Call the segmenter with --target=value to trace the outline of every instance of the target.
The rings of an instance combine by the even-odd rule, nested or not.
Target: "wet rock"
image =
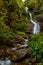
[[[26,58],[29,51],[29,50],[24,48],[24,49],[17,50],[15,55],[14,54],[11,58],[10,56],[12,62],[19,62],[25,59]],[[16,57],[16,60],[15,57],[16,55]]]
[[[41,13],[41,10],[38,10],[34,11],[34,14],[37,15]]]
[[[39,22],[40,26],[40,32],[43,32],[43,15],[42,14],[38,16],[36,16],[36,20]]]
[[[24,48],[24,49],[17,50],[16,52],[19,59],[23,57],[27,54],[29,50]]]
[[[12,40],[11,41],[13,46],[16,46],[18,44],[22,44],[26,41],[22,38],[24,37],[18,36],[14,36],[16,37]]]
[[[43,21],[43,15],[40,15],[36,17],[36,19],[37,21],[42,23]]]

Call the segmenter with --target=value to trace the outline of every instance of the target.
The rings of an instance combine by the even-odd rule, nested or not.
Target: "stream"
[[[1,59],[0,60],[0,65],[11,65],[11,61],[7,58],[5,60]]]
[[[39,33],[40,31],[40,25],[33,20],[32,18],[32,14],[29,12],[28,11],[28,8],[26,6],[26,13],[27,11],[28,13],[30,17],[30,21],[33,25],[33,29],[32,33],[35,34]],[[4,60],[3,59],[4,58],[0,59],[0,65],[11,65],[12,63],[10,62],[12,61],[7,58]],[[23,47],[27,47],[28,45],[27,46],[28,39],[25,39],[25,44],[20,46],[20,48]],[[11,49],[14,50],[16,48]]]

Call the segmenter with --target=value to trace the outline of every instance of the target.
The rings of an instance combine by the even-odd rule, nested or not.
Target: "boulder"
[[[27,55],[29,51],[29,49],[24,49],[26,48],[17,50],[15,55],[13,54],[11,58],[10,56],[11,61],[14,62],[19,62],[27,58]],[[16,56],[16,60],[15,58]]]

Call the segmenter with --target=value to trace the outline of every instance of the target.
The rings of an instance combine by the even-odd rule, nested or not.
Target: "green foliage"
[[[41,8],[39,9],[43,10],[43,0],[40,0],[40,4]]]
[[[23,36],[25,36],[25,32],[18,31],[17,34]]]
[[[3,23],[1,19],[0,22],[0,44],[5,43],[7,42],[5,41],[12,39],[14,36],[14,34],[12,30],[8,29],[4,22]]]
[[[26,0],[24,4],[26,5],[24,6],[28,6],[30,10],[34,11],[39,10],[43,10],[43,0]]]
[[[37,63],[37,65],[43,65],[43,63]]]
[[[26,30],[27,30],[28,16],[26,12],[24,7],[25,7],[21,0],[0,0],[0,43],[2,43],[2,39],[5,44],[4,40],[5,41],[14,37],[14,34],[23,35],[24,35]]]
[[[29,47],[31,51],[30,50],[30,54],[34,57],[32,58],[36,58],[37,62],[41,62],[43,58],[43,34],[41,33],[42,34],[32,35],[31,41],[29,43]]]
[[[17,1],[19,0],[10,0],[12,1],[9,0],[9,3],[7,4],[9,4],[7,8],[7,12],[5,18],[4,16],[4,21],[6,25],[10,25],[8,26],[15,32],[13,33],[17,32],[14,30],[21,31],[26,30],[27,25],[26,24],[28,21],[27,22],[28,18],[27,19],[26,15],[25,11],[24,6],[21,0]]]

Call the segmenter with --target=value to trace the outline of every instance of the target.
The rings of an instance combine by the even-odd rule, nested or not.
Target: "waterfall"
[[[33,22],[32,15],[29,11],[30,21],[34,24],[33,29],[33,34],[36,34],[40,32],[40,25],[34,21]]]
[[[40,31],[40,25],[37,23],[35,23],[37,22],[32,19],[32,14],[28,11],[28,7],[24,8],[27,10],[25,11],[29,13],[31,23],[34,25],[33,28],[33,29],[32,33],[35,34],[39,33]]]
[[[25,0],[22,0],[22,2],[25,2]]]

